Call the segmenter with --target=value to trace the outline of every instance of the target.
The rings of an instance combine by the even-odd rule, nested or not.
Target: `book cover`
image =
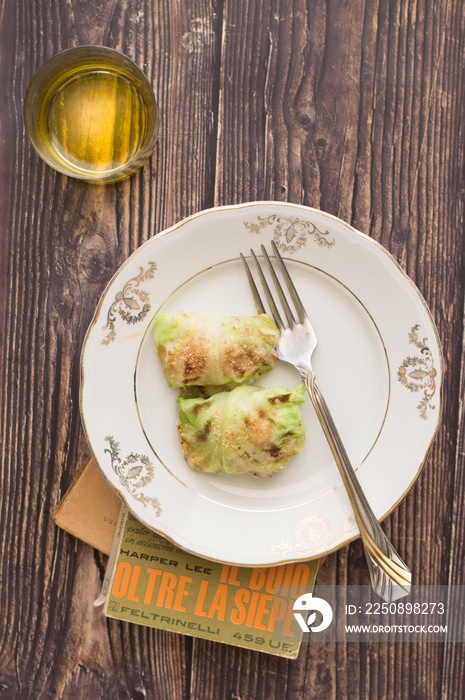
[[[293,601],[301,595],[312,591],[320,561],[289,563],[274,567],[262,568],[238,567],[206,560],[186,552],[144,526],[123,505],[121,512],[101,596],[95,605],[103,604],[105,613],[108,617],[257,650],[290,658],[297,658],[302,634],[293,614]]]

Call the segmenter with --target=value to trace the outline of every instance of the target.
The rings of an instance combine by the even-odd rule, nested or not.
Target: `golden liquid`
[[[45,141],[44,145],[51,153],[51,157],[60,161],[76,173],[110,173],[135,157],[143,144],[150,126],[149,106],[135,83],[124,75],[111,70],[94,68],[64,78],[46,99],[42,113],[44,122],[39,130]]]

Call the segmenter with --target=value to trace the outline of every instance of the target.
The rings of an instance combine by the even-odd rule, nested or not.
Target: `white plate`
[[[440,421],[443,362],[437,331],[422,295],[384,248],[332,215],[301,206],[270,201],[205,210],[183,221],[148,241],[128,259],[106,287],[83,345],[81,387],[81,409],[84,428],[92,453],[104,476],[143,524],[167,537],[183,549],[210,559],[240,565],[266,566],[323,556],[359,535],[341,479],[309,399],[303,407],[307,436],[304,452],[291,459],[285,471],[270,478],[203,474],[192,471],[183,458],[176,430],[176,390],[167,388],[153,344],[151,328],[155,314],[161,310],[180,310],[243,315],[256,313],[238,252],[267,245],[273,237],[285,257],[319,339],[313,366],[358,476],[377,517],[383,519],[411,488],[425,461]],[[279,361],[274,370],[259,381],[264,386],[296,386],[301,379],[293,368]]]

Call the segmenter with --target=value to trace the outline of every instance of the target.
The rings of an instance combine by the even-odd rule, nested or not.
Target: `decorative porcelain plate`
[[[158,312],[177,310],[252,316],[256,311],[239,255],[275,240],[285,259],[320,341],[312,359],[315,372],[362,486],[379,520],[392,511],[413,485],[425,461],[440,422],[443,363],[438,333],[423,297],[388,252],[376,242],[335,217],[311,208],[284,203],[260,202],[203,211],[179,223],[148,241],[125,262],[105,289],[84,342],[81,375],[81,409],[84,428],[92,453],[106,479],[141,523],[163,535],[183,549],[209,559],[240,565],[266,566],[321,557],[358,536],[358,530],[344,486],[309,398],[303,406],[307,440],[303,452],[290,460],[285,470],[268,478],[254,478],[248,475],[204,474],[193,471],[184,460],[176,429],[176,390],[167,387],[152,340],[153,319]],[[264,386],[296,386],[301,380],[294,368],[281,362],[258,382]]]

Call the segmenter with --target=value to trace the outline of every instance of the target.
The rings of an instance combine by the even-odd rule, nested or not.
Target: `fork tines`
[[[295,326],[297,322],[304,323],[307,317],[302,303],[275,242],[271,242],[274,255],[279,267],[281,273],[293,302],[297,313],[297,320],[290,307],[271,260],[264,246],[261,246],[261,251],[270,275],[277,292],[285,313],[288,323],[291,328]],[[272,315],[276,324],[281,331],[285,328],[284,324],[273,297],[259,261],[253,249],[249,249],[255,264],[264,292],[271,309]],[[243,254],[239,253],[243,262],[256,306],[259,313],[266,313],[266,312],[249,266]]]

